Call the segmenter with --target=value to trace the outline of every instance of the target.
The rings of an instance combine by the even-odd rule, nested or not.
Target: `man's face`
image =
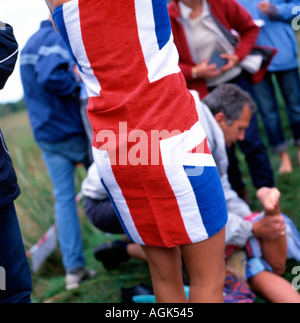
[[[229,126],[226,122],[226,117],[222,118],[218,118],[216,114],[216,119],[224,134],[225,140],[227,146],[230,147],[238,140],[244,140],[245,134],[246,129],[248,128],[252,117],[250,109],[248,105],[249,104],[245,104],[243,111],[240,118],[234,122]]]

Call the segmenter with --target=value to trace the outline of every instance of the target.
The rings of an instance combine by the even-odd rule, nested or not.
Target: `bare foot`
[[[284,152],[280,155],[281,163],[279,170],[279,174],[283,174],[290,173],[294,170],[293,169],[292,163],[289,156],[287,152]],[[300,154],[300,151],[299,152]],[[300,159],[300,156],[299,157]]]
[[[264,207],[266,215],[279,215],[280,213],[280,207],[279,203],[281,195],[280,191],[276,188],[261,187],[257,192],[257,198],[260,200]]]

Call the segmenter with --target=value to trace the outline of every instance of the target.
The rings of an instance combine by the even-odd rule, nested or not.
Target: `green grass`
[[[117,303],[121,302],[120,293],[121,287],[130,287],[141,283],[152,284],[148,268],[145,263],[133,259],[116,270],[107,272],[100,263],[93,258],[93,250],[99,243],[115,239],[117,237],[105,235],[93,227],[85,216],[81,201],[78,207],[82,228],[87,266],[98,271],[94,279],[86,283],[78,291],[65,291],[64,272],[59,248],[57,248],[37,273],[33,275],[33,287],[32,302],[37,303],[44,302],[83,303],[95,302],[100,303]],[[14,163],[22,193],[16,202],[16,206],[26,251],[34,245],[54,222],[54,203],[51,183],[39,149],[32,135],[27,115],[25,111],[1,118],[1,128]],[[86,174],[85,168],[78,168],[76,172],[76,181],[77,191],[80,192],[80,184]]]
[[[69,303],[117,303],[121,302],[120,293],[121,287],[130,287],[142,283],[151,284],[151,279],[147,265],[140,261],[133,259],[123,264],[116,270],[109,272],[104,269],[102,265],[93,258],[93,250],[99,243],[115,239],[115,236],[108,236],[95,229],[85,217],[81,201],[78,206],[82,226],[87,266],[97,270],[97,275],[79,289],[75,291],[65,291],[64,274],[59,248],[57,248],[37,273],[33,275],[33,290],[32,299],[34,303],[46,302]],[[54,203],[52,192],[51,183],[39,149],[36,144],[32,135],[26,111],[1,118],[1,126],[16,169],[22,193],[16,202],[17,210],[25,246],[27,250],[34,245],[54,222]],[[298,164],[296,147],[290,147],[289,151],[294,165],[294,172],[288,175],[280,176],[277,171],[279,164],[278,157],[270,154],[272,164],[275,174],[276,184],[282,193],[282,206],[283,212],[293,219],[296,225],[300,230],[300,211],[299,207],[300,185],[300,168]],[[255,197],[255,191],[251,183],[243,157],[239,151],[238,156],[241,162],[242,169],[252,201],[252,209],[259,211],[261,207]],[[80,191],[80,184],[86,173],[84,169],[78,168],[76,174],[77,191]],[[293,266],[300,265],[293,261],[289,261],[285,276],[291,282],[293,278],[291,273]],[[287,137],[291,137],[285,112],[281,111]],[[263,138],[265,137],[263,128],[260,121],[260,128]],[[258,297],[256,302],[265,302],[262,298]]]

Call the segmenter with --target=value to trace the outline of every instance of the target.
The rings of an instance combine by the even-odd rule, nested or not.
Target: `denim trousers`
[[[30,303],[31,301],[32,284],[31,275],[29,264],[26,256],[21,233],[15,207],[13,201],[11,203],[0,209],[0,265],[1,269],[0,272],[0,303]]]
[[[53,186],[53,193],[55,201],[55,214],[58,231],[59,242],[63,260],[63,264],[67,272],[81,268],[85,266],[85,260],[83,252],[83,243],[81,230],[75,198],[76,194],[75,181],[75,171],[77,163],[83,163],[87,169],[90,164],[88,153],[88,142],[85,136],[78,136],[63,142],[55,143],[39,142],[38,144],[42,151],[42,155],[48,170]]]
[[[289,120],[291,130],[295,144],[300,148],[300,82],[297,68],[291,70],[275,72],[268,72],[262,82],[261,82],[254,87],[258,108],[261,115],[271,149],[275,153],[279,154],[287,150],[288,145],[286,139],[280,116],[275,89],[274,79],[276,79],[285,103],[286,110]]]

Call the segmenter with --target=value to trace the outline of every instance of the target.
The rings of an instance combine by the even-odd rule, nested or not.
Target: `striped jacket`
[[[9,153],[5,144],[3,136],[0,129],[0,209],[10,203],[17,198],[20,193],[20,190],[18,186],[16,176]],[[14,36],[12,27],[3,23],[0,23],[0,89],[4,89],[3,88],[8,78],[13,71],[17,59],[18,49],[18,45]],[[1,216],[1,210],[0,213]]]
[[[53,143],[65,141],[77,135],[82,135],[84,131],[79,108],[79,94],[80,88],[73,72],[74,65],[69,55],[61,38],[54,29],[50,21],[43,21],[40,28],[28,41],[21,53],[20,61],[21,69],[21,77],[23,85],[26,105],[28,110],[29,117],[36,141],[50,142]]]

